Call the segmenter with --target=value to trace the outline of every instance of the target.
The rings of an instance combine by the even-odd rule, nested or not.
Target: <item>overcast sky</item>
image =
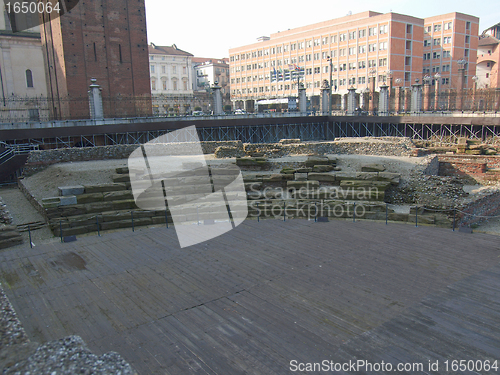
[[[198,57],[212,57],[217,58],[228,57],[228,49],[254,43],[257,37],[301,26],[345,16],[350,10],[353,14],[369,10],[383,13],[394,12],[422,18],[453,12],[466,13],[480,18],[480,32],[500,21],[500,0],[481,0],[477,1],[463,0],[363,0],[349,1],[327,0],[301,1],[285,1],[265,0],[239,1],[217,0],[209,1],[193,0],[189,1],[161,0],[145,0],[148,32],[148,41],[160,45],[174,45]]]

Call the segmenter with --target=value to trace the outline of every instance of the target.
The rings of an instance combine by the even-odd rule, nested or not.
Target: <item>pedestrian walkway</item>
[[[18,187],[4,187],[0,189],[0,196],[14,220],[12,224],[17,226],[21,232],[25,243],[29,243],[29,236],[27,224],[30,224],[31,232],[31,241],[35,244],[47,241],[54,237],[48,226],[40,227],[40,224],[45,222],[45,219],[28,200]]]

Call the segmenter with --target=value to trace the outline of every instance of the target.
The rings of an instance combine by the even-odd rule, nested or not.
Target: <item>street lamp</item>
[[[332,56],[327,56],[327,60],[329,63],[330,80],[329,81],[330,88],[329,103],[329,109],[328,111],[330,117],[332,113],[332,94],[333,94],[332,90],[333,82],[332,78],[333,70],[333,61],[331,57]]]
[[[374,101],[375,87],[375,83],[376,73],[377,73],[376,69],[372,69],[368,72],[371,79],[371,81],[369,87],[370,87],[369,106],[369,112],[373,114],[374,113],[375,105]]]
[[[473,95],[473,112],[476,108],[476,98],[477,84],[479,79],[475,74],[472,78],[473,82],[474,80]]]

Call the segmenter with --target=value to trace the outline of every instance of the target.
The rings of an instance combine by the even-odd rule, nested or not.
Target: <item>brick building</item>
[[[81,1],[71,10],[60,17],[49,19],[41,27],[42,40],[46,70],[48,94],[54,101],[52,112],[53,118],[89,118],[88,89],[92,78],[96,78],[102,89],[104,112],[105,117],[143,116],[151,114],[151,96],[149,72],[145,6],[144,0],[135,1],[129,0],[95,0],[91,1]]]
[[[434,34],[437,40],[439,27],[430,33],[423,31],[440,23],[442,38],[451,36],[450,65],[450,75],[444,74],[445,82],[443,89],[452,88],[458,73],[457,60],[465,58],[464,53],[468,49],[467,67],[469,84],[474,73],[478,34],[478,18],[457,13],[426,19],[394,13],[384,14],[368,11],[272,34],[268,37],[261,37],[257,43],[230,49],[231,100],[235,106],[252,110],[259,100],[277,99],[297,96],[298,86],[292,71],[303,68],[302,82],[312,106],[319,104],[322,82],[330,80],[331,69],[333,94],[345,94],[351,86],[356,88],[358,93],[368,90],[370,79],[374,80],[377,87],[382,85],[410,87],[417,79],[421,81],[424,75],[446,62],[441,52],[439,58],[430,59],[424,54],[437,52],[438,46],[424,46],[424,41],[428,41]],[[466,35],[469,39],[466,47]]]
[[[500,23],[485,30],[480,37],[477,55],[477,68],[476,75],[478,78],[478,88],[500,88],[500,77],[498,73],[498,64],[500,60]]]
[[[476,64],[479,35],[479,18],[460,13],[450,13],[425,19],[424,34],[424,48],[423,77],[427,75],[433,79],[433,84],[435,84],[435,79],[438,78],[443,89],[461,89],[459,69],[461,62],[464,69],[464,81],[462,85],[463,88],[472,88],[474,83],[472,79],[476,72]]]

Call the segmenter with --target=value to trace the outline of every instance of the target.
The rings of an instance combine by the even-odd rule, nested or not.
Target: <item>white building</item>
[[[204,91],[209,92],[209,88],[216,83],[221,87],[221,92],[223,99],[223,105],[231,105],[230,98],[229,60],[228,58],[218,59],[211,58],[193,57],[193,61],[194,75],[196,79],[194,83],[194,90],[199,92]]]
[[[158,46],[153,43],[149,45],[150,67],[151,91],[153,99],[153,112],[156,114],[183,114],[192,111],[191,105],[191,101],[193,97],[192,59],[193,55],[185,51],[181,50],[174,44],[171,46]]]
[[[4,2],[0,0],[0,5],[2,12],[0,19],[0,97],[1,105],[0,116],[3,120],[10,121],[18,120],[22,121],[36,120],[48,114],[47,109],[47,86],[39,25],[24,31],[14,33],[5,10]],[[26,21],[26,15],[20,15],[16,17],[16,24],[22,28]]]

